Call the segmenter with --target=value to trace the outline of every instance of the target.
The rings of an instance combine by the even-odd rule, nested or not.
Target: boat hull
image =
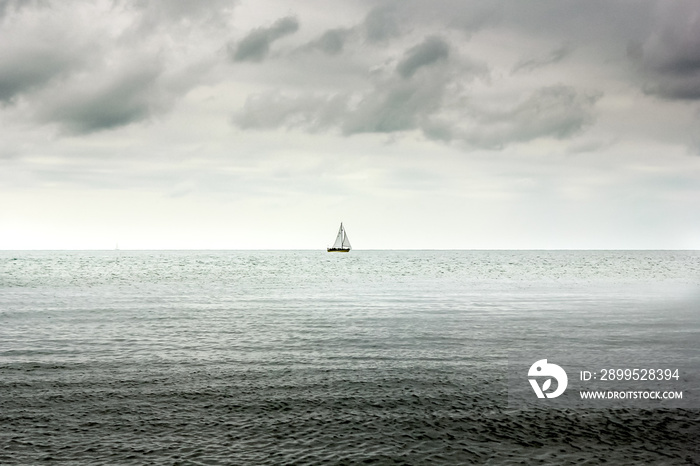
[[[327,252],[348,252],[351,250],[348,248],[327,248]]]

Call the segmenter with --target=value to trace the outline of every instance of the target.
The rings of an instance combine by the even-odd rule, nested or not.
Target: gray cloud
[[[94,58],[99,45],[87,40],[83,30],[75,30],[72,24],[60,24],[69,15],[64,8],[54,12],[44,7],[43,2],[4,2],[2,8],[4,14],[10,16],[0,23],[0,99],[0,103],[11,104],[17,96],[30,93],[47,85],[58,78],[63,78],[75,71],[83,68],[85,64]]]
[[[543,56],[520,60],[513,68],[511,72],[513,73],[522,72],[530,72],[536,69],[553,64],[558,63],[571,54],[572,50],[571,46],[565,45],[553,50],[547,55]]]
[[[235,115],[233,122],[240,128],[251,129],[271,129],[281,127],[295,127],[310,131],[326,130],[334,128],[346,135],[361,133],[389,133],[416,129],[426,117],[440,108],[447,79],[435,73],[410,81],[394,78],[377,83],[374,89],[361,95],[335,94],[323,96],[309,93],[293,97],[285,96],[278,92],[271,92],[249,97],[242,111]]]
[[[182,47],[168,34],[162,35],[163,28],[179,27],[197,18],[206,21],[231,5],[230,1],[217,0],[207,3],[209,10],[199,6],[198,2],[186,2],[176,7],[168,2],[116,2],[108,6],[81,2],[28,2],[21,8],[6,5],[7,18],[0,24],[3,39],[0,43],[0,101],[9,110],[21,102],[27,116],[42,124],[56,124],[63,132],[81,134],[114,128],[145,120],[170,108],[172,103],[203,78],[210,66],[199,56]],[[168,17],[157,21],[160,27],[142,28],[144,18]],[[110,28],[113,14],[119,16],[117,23],[129,26]],[[91,17],[93,21],[85,24],[85,16]]]
[[[299,49],[301,51],[319,50],[330,56],[342,53],[350,39],[364,38],[367,43],[374,44],[384,44],[390,40],[401,36],[402,32],[399,26],[400,22],[398,14],[402,12],[402,20],[406,20],[406,12],[389,1],[385,5],[372,8],[365,16],[362,22],[350,27],[328,29],[319,37]]]
[[[400,82],[391,82],[381,86],[361,100],[358,106],[348,113],[342,125],[343,134],[370,133],[389,133],[415,129],[419,127],[423,119],[440,108],[444,92],[444,81],[435,79],[426,79],[422,81]]]
[[[269,52],[270,45],[275,41],[287,35],[292,34],[298,30],[299,26],[298,20],[295,17],[290,16],[278,19],[270,28],[258,28],[250,32],[246,37],[241,40],[235,48],[229,44],[229,54],[234,61],[243,61],[258,62],[263,60]]]
[[[396,9],[392,6],[382,6],[373,9],[367,14],[363,23],[363,27],[367,41],[371,43],[377,43],[384,42],[400,35],[400,31],[399,24],[396,17]]]
[[[336,55],[342,53],[346,41],[351,32],[350,30],[341,28],[328,30],[317,39],[310,44],[311,47],[318,49],[329,55]]]
[[[679,1],[673,2],[665,2],[659,5],[656,28],[643,44],[632,45],[628,50],[631,57],[641,63],[646,80],[645,91],[664,98],[694,100],[700,99],[700,27],[698,23],[700,16],[700,3],[693,1]]]
[[[18,2],[11,0],[0,0],[0,19],[4,17],[8,10],[9,9],[14,7],[15,9]]]
[[[236,115],[234,122],[237,126],[247,129],[272,129],[280,127],[293,127],[314,131],[336,128],[346,135],[362,133],[390,133],[418,130],[430,139],[446,142],[456,142],[465,147],[499,150],[509,145],[541,138],[565,139],[577,134],[594,121],[593,107],[600,95],[582,94],[567,86],[551,86],[540,89],[512,107],[500,108],[485,108],[469,104],[453,95],[446,76],[431,75],[421,80],[394,80],[383,83],[354,105],[350,96],[337,95],[324,97],[310,94],[288,98],[278,93],[269,93],[249,98],[242,112]]]
[[[81,56],[62,49],[57,50],[49,44],[37,44],[21,50],[0,51],[0,102],[8,103],[21,94],[45,85],[55,78],[65,74],[81,63]]]
[[[575,135],[594,121],[593,107],[599,96],[581,93],[568,86],[548,86],[536,91],[512,106],[500,107],[483,107],[472,102],[464,82],[485,74],[485,69],[464,59],[454,63],[447,61],[448,49],[445,41],[429,36],[423,43],[408,50],[396,69],[396,73],[378,79],[371,90],[360,95],[333,95],[323,96],[308,94],[294,97],[286,96],[278,92],[263,94],[249,98],[244,108],[234,119],[234,123],[241,128],[271,129],[281,127],[295,127],[310,131],[335,129],[348,136],[360,133],[391,133],[418,130],[431,139],[457,143],[466,147],[501,149],[511,144],[525,142],[540,138],[564,139]]]
[[[511,108],[497,109],[469,108],[468,113],[471,117],[466,125],[457,122],[452,130],[454,136],[468,144],[485,148],[500,149],[512,143],[524,142],[544,137],[562,139],[572,136],[594,121],[593,107],[600,95],[582,94],[567,86],[558,85],[546,87],[535,91],[526,99]]]
[[[162,71],[160,63],[139,63],[135,69],[123,71],[121,75],[111,76],[103,82],[89,82],[75,83],[61,93],[46,97],[45,104],[39,109],[39,118],[46,123],[56,123],[70,133],[81,134],[110,129],[146,119],[164,105],[163,97],[156,87],[157,80]]]
[[[628,2],[594,0],[574,3],[549,0],[534,5],[512,0],[437,0],[428,3],[415,0],[390,1],[365,3],[365,11],[354,10],[356,24],[343,28],[334,16],[331,23],[314,22],[319,28],[308,36],[316,39],[293,51],[296,58],[267,64],[264,75],[249,69],[245,78],[275,90],[251,96],[233,120],[242,129],[292,127],[313,131],[336,130],[344,134],[419,131],[431,139],[494,148],[539,137],[566,138],[593,122],[593,102],[574,87],[552,86],[552,82],[541,82],[545,89],[534,92],[531,77],[520,75],[555,63],[562,69],[589,52],[591,63],[602,63],[613,53],[619,54],[628,38],[639,38],[636,55],[648,93],[678,99],[699,99],[700,34],[692,21],[698,10],[695,2],[640,2],[639,13]],[[222,42],[203,42],[197,31],[228,15],[235,1],[225,0],[170,2],[166,0],[113,0],[118,7],[80,10],[82,14],[119,14],[119,21],[104,20],[103,24],[122,24],[100,37],[84,23],[69,23],[69,29],[84,32],[76,43],[48,34],[42,43],[26,40],[39,36],[34,30],[19,36],[6,48],[0,42],[0,100],[9,108],[19,96],[26,97],[28,115],[33,111],[43,123],[56,123],[67,132],[86,133],[143,121],[168,109],[207,72],[192,68],[192,57],[219,48]],[[265,26],[248,32],[239,42],[228,44],[229,59],[240,62],[265,60],[276,41],[299,30],[297,17],[287,16]],[[487,76],[488,66],[463,59],[466,52],[483,58],[497,64],[496,81],[487,85],[495,100],[520,95],[520,103],[494,109],[480,107],[468,84],[471,79]],[[513,40],[526,39],[521,50],[509,51],[508,60],[497,61],[500,44],[472,47],[482,36],[473,36],[468,43],[463,34],[492,26],[491,34]],[[0,10],[6,15],[1,32],[7,31],[7,16],[37,8],[21,6],[38,3],[0,0]],[[541,56],[531,56],[531,44],[561,44],[564,39],[572,42]],[[129,64],[124,52],[132,47],[140,49],[140,64],[154,62],[139,71]],[[210,75],[215,84],[242,77],[215,70]],[[175,73],[185,82],[176,89],[168,87]],[[220,23],[206,33],[220,41]],[[77,17],[72,6],[64,7],[65,18]],[[503,75],[502,63],[517,64]],[[70,2],[47,2],[55,9]],[[583,53],[571,57],[574,46]],[[300,55],[312,49],[322,53]],[[91,44],[78,47],[80,41]]]
[[[411,77],[419,68],[431,65],[437,61],[446,59],[449,55],[449,47],[447,43],[438,37],[430,36],[425,39],[422,43],[413,47],[407,51],[403,58],[398,64],[396,70],[402,77],[407,78]]]
[[[372,29],[376,34],[377,42],[396,37],[420,27],[428,27],[438,32],[448,29],[458,30],[470,38],[474,32],[488,28],[503,28],[542,37],[551,37],[560,43],[564,38],[576,45],[582,41],[606,41],[620,37],[633,38],[645,33],[648,29],[652,10],[659,0],[639,0],[633,3],[616,0],[598,0],[576,1],[545,0],[534,3],[517,0],[433,0],[429,2],[422,0],[385,0],[366,17],[365,26],[372,21],[374,25]],[[368,1],[366,5],[373,5],[377,3]]]
[[[535,3],[512,0],[496,0],[501,7],[502,14],[498,26],[554,43],[561,43],[564,39],[574,47],[584,43],[596,48],[598,54],[607,53],[618,55],[620,48],[620,41],[623,37],[626,40],[644,37],[650,28],[654,5],[667,2],[656,0],[638,0],[634,2],[615,0],[562,1],[554,0],[545,0]]]
[[[429,116],[440,109],[447,86],[455,80],[468,80],[485,73],[484,67],[466,60],[453,63],[446,60],[450,49],[442,39],[430,36],[419,45],[409,48],[398,63],[395,73],[388,69],[377,71],[372,88],[363,92],[331,94],[323,97],[309,94],[294,97],[284,96],[276,92],[262,94],[248,99],[244,108],[234,118],[234,123],[241,128],[254,128],[297,127],[314,131],[334,128],[346,135],[361,133],[389,133],[419,129]],[[425,69],[421,74],[416,72],[420,69]]]

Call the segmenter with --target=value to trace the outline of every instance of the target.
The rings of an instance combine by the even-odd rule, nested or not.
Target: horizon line
[[[354,249],[351,250],[356,252],[361,251],[700,251],[700,249],[674,248],[557,248],[397,248],[376,248]],[[34,249],[0,249],[0,252],[28,252],[32,251],[39,252],[115,252],[163,251],[316,251],[325,252],[326,248],[223,248],[214,248],[210,249],[194,248],[183,248],[175,249],[171,248],[155,249],[148,248],[118,249],[99,249],[95,248],[87,249],[78,249],[74,248],[64,249],[57,249],[38,248]]]

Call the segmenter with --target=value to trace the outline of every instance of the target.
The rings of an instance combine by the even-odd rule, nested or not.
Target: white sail
[[[344,231],[342,223],[341,223],[339,231],[332,248],[337,249],[338,249],[343,247],[343,241]]]
[[[337,236],[333,245],[329,250],[339,250],[347,252],[351,249],[351,246],[348,238],[342,223],[341,224]]]
[[[343,230],[344,236],[343,234],[342,247],[345,249],[351,249],[351,246],[346,232],[344,231]]]

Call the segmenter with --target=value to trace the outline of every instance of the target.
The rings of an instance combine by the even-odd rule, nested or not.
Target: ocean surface
[[[691,409],[519,409],[508,406],[507,361],[509,351],[564,347],[578,352],[661,354],[679,352],[692,359],[700,357],[700,251],[362,251],[343,254],[320,251],[8,251],[0,252],[0,464],[337,464],[700,464],[700,411]]]

